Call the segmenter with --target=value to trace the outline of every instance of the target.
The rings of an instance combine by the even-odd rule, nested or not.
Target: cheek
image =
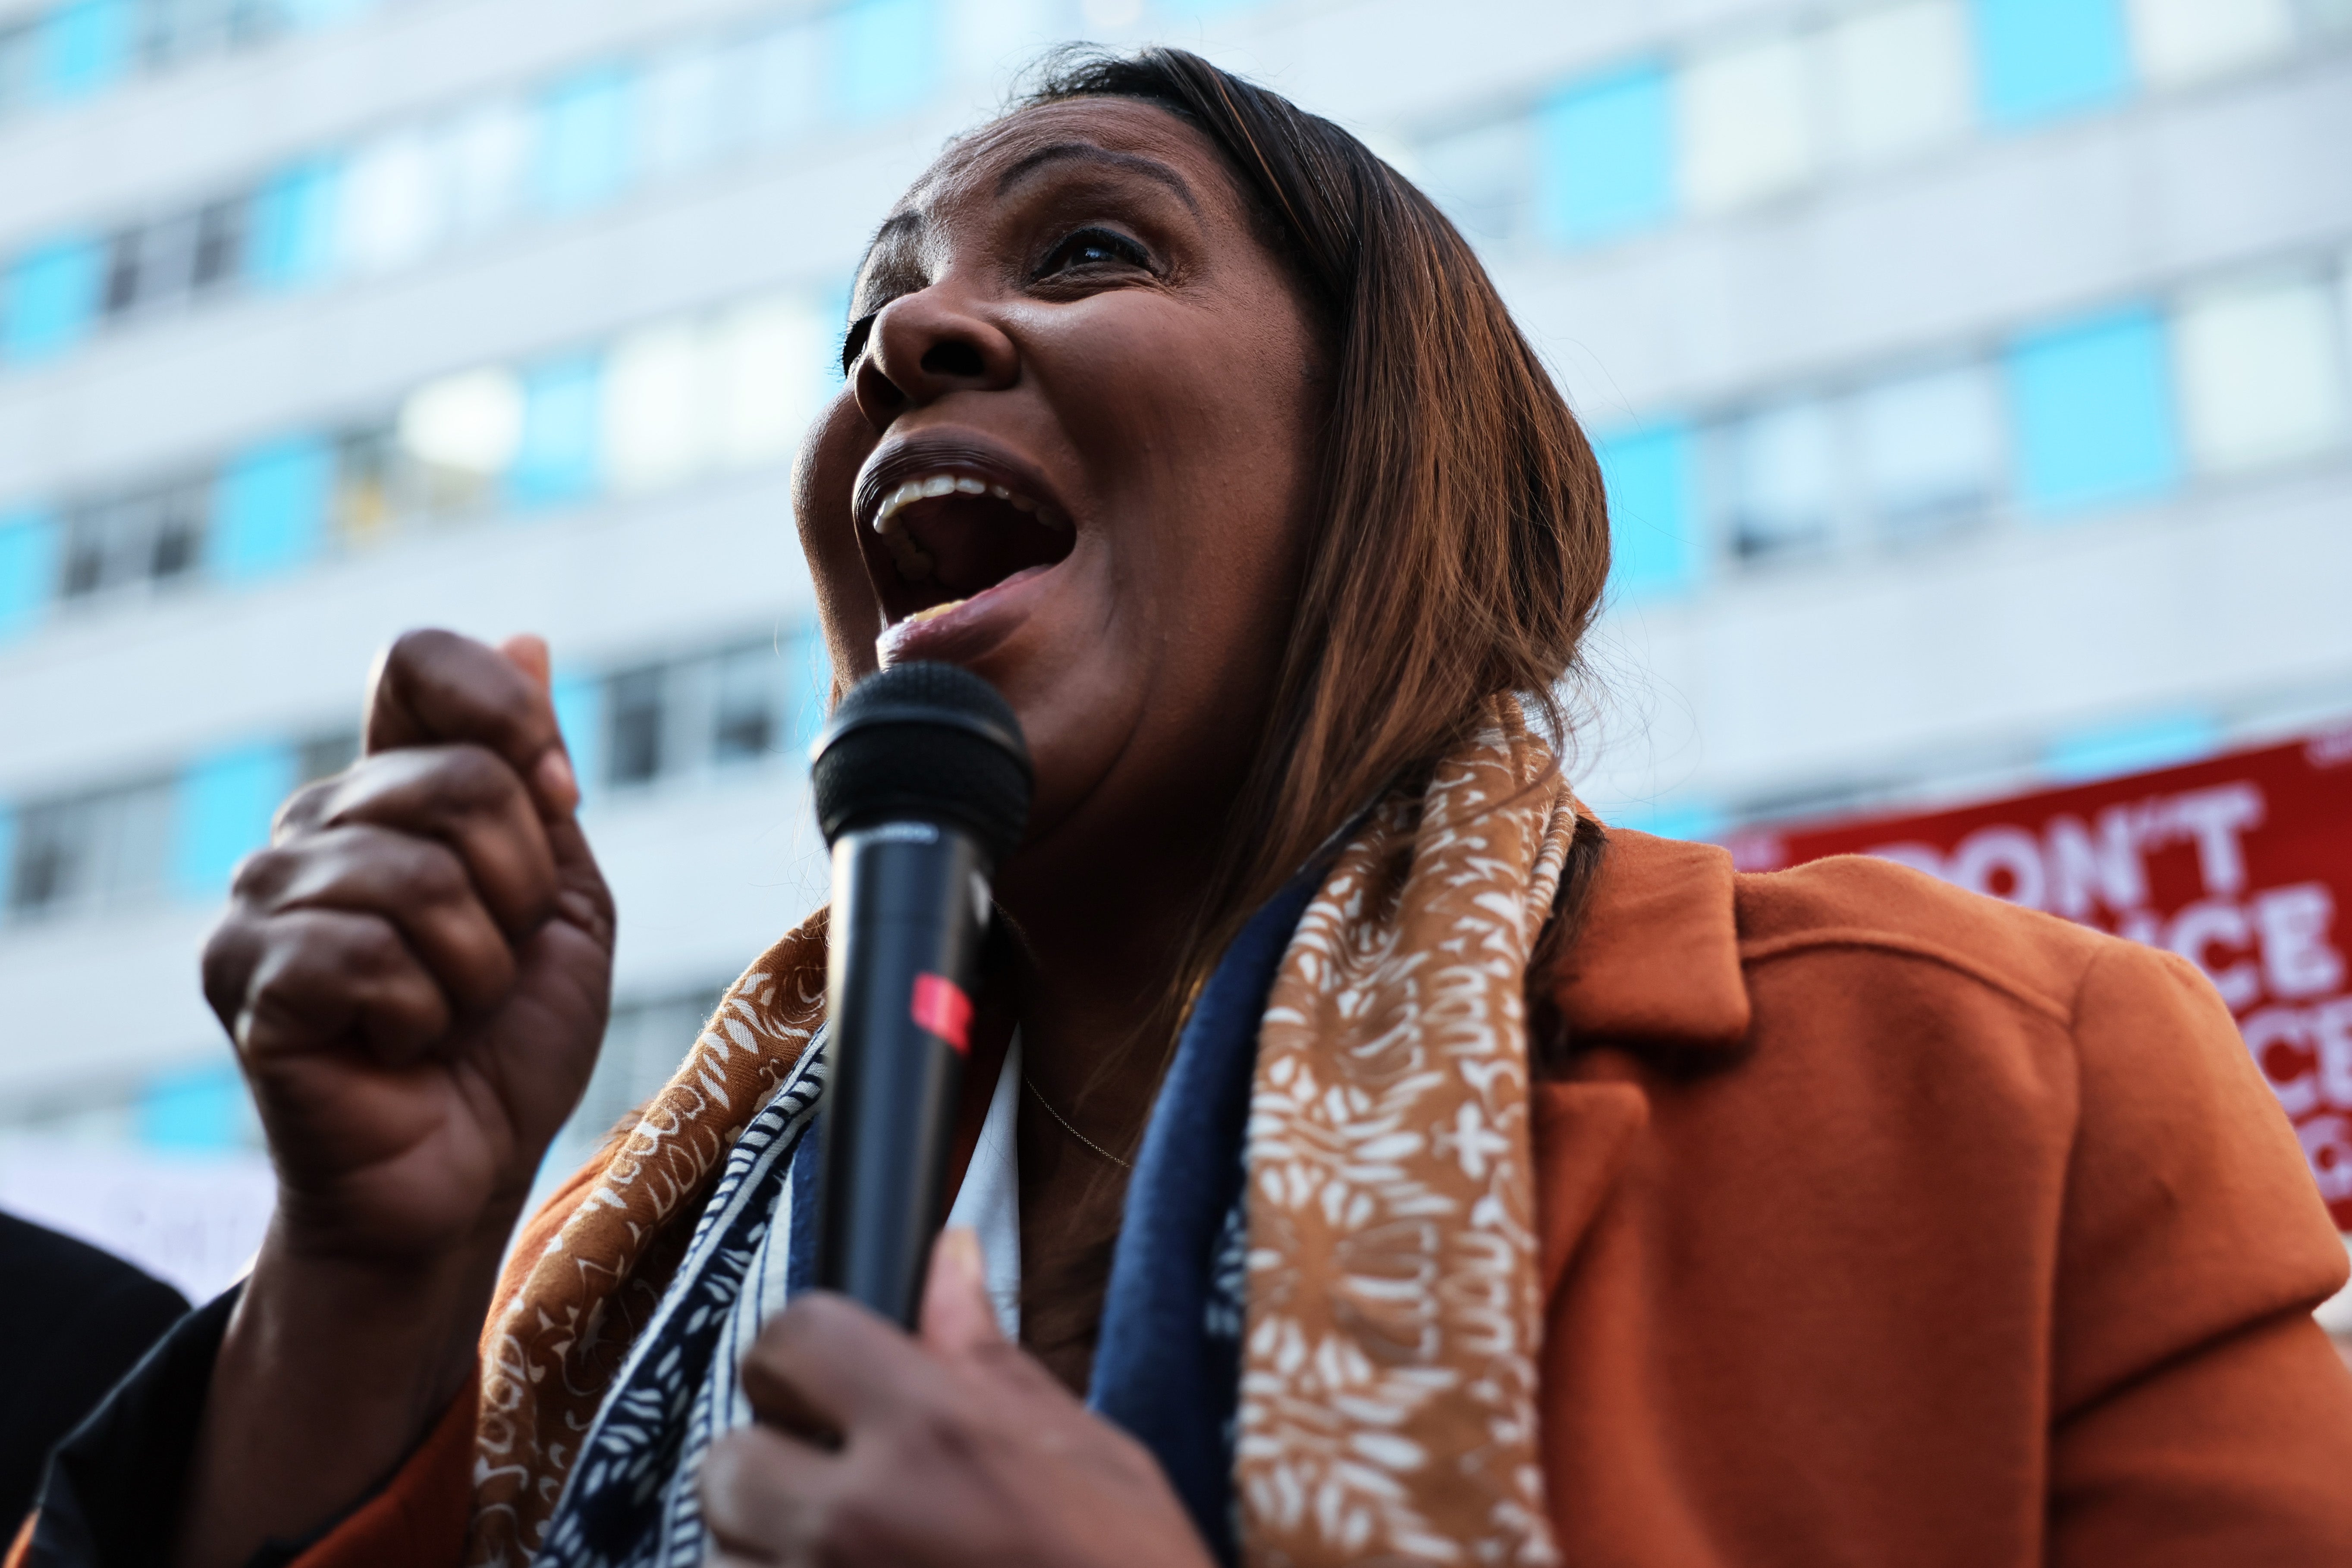
[[[1156,300],[1093,323],[1069,322],[1073,374],[1052,399],[1076,455],[1100,488],[1094,500],[1118,530],[1115,568],[1121,621],[1131,632],[1149,627],[1156,637],[1193,633],[1257,645],[1278,640],[1312,506],[1315,397],[1304,340],[1285,318],[1258,331],[1244,329],[1263,310],[1182,308]]]
[[[1313,499],[1314,394],[1297,340],[1272,343],[1233,331],[1230,318],[1167,308],[1090,339],[1083,384],[1072,383],[1055,397],[1061,421],[1102,491],[1096,498],[1112,534],[1098,560],[1071,563],[1096,572],[1108,617],[1097,629],[1071,628],[1090,653],[1054,673],[1060,689],[1037,717],[1041,782],[1099,778],[1113,766],[1145,780],[1166,809],[1188,812],[1223,800],[1239,779],[1268,700],[1287,630]]]
[[[861,554],[849,508],[856,471],[875,442],[845,389],[820,414],[797,454],[793,475],[793,510],[836,677],[844,689],[877,668],[873,641],[880,630],[878,605]]]
[[[1004,693],[1020,719],[1036,771],[1030,819],[1033,831],[1061,824],[1127,761],[1139,734],[1148,731],[1155,701],[1125,647],[1097,647],[1077,658],[1048,664],[1024,660],[1004,674],[984,669]]]

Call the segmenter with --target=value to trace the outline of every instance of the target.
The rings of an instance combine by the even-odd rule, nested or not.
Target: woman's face
[[[803,447],[794,504],[845,684],[889,661],[944,659],[988,677],[1019,714],[1038,772],[1025,862],[1057,841],[1067,849],[1158,819],[1175,839],[1223,815],[1263,716],[1287,624],[1311,504],[1316,434],[1328,401],[1318,334],[1287,272],[1266,247],[1211,142],[1170,113],[1133,100],[1081,99],[1024,111],[955,147],[915,186],[884,226],[856,284],[846,383]]]

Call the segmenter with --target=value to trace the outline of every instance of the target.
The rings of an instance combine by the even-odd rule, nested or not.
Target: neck
[[[997,883],[1008,930],[997,947],[988,995],[1003,1029],[1019,1021],[1026,1094],[1019,1117],[1024,1343],[1071,1390],[1084,1392],[1128,1172],[1121,1165],[1134,1156],[1171,1045],[1171,989],[1210,854],[1207,844],[1172,854],[1178,833],[1139,835],[1153,849],[1131,855],[1097,846],[1094,853],[1047,857],[1033,843]]]
[[[1116,873],[1012,877],[999,894],[1019,939],[1013,957],[1024,1071],[1034,1090],[1094,1141],[1126,1156],[1140,1129],[1172,1040],[1172,993],[1211,853],[1205,843],[1182,853],[1139,858],[1101,854],[1088,858]]]

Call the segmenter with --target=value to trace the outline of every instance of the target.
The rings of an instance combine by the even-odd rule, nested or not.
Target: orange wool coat
[[[1722,851],[1614,831],[1577,944],[1543,977],[1576,1047],[1568,1075],[1533,1089],[1547,1313],[1541,1384],[1549,1504],[1567,1563],[2024,1568],[2030,1564],[2352,1564],[2352,1379],[2309,1312],[2345,1281],[2347,1261],[2292,1134],[2211,987],[2177,957],[1958,891],[1889,863],[1846,857],[1768,875],[1737,875]],[[460,1400],[386,1491],[300,1559],[300,1568],[456,1563],[470,1492],[471,1403]]]

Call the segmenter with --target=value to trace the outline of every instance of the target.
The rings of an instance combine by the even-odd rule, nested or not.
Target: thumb
[[[975,1230],[959,1226],[942,1231],[934,1243],[919,1317],[919,1337],[929,1349],[954,1356],[1004,1342],[986,1285],[982,1250]]]
[[[499,644],[499,652],[510,664],[524,674],[545,695],[551,688],[551,654],[545,639],[536,634],[523,633],[509,637]]]
[[[546,821],[550,841],[565,884],[587,895],[587,909],[600,936],[609,944],[613,927],[611,897],[576,815],[582,793],[553,707],[551,652],[544,638],[527,633],[508,637],[497,646],[499,655],[524,676],[535,689],[556,740],[531,768],[530,782]]]
[[[559,728],[556,746],[544,752],[531,771],[530,785],[548,814],[558,821],[569,818],[580,800],[580,789]],[[528,633],[510,636],[499,644],[499,653],[536,687],[552,719],[551,663],[549,646],[542,637]]]

